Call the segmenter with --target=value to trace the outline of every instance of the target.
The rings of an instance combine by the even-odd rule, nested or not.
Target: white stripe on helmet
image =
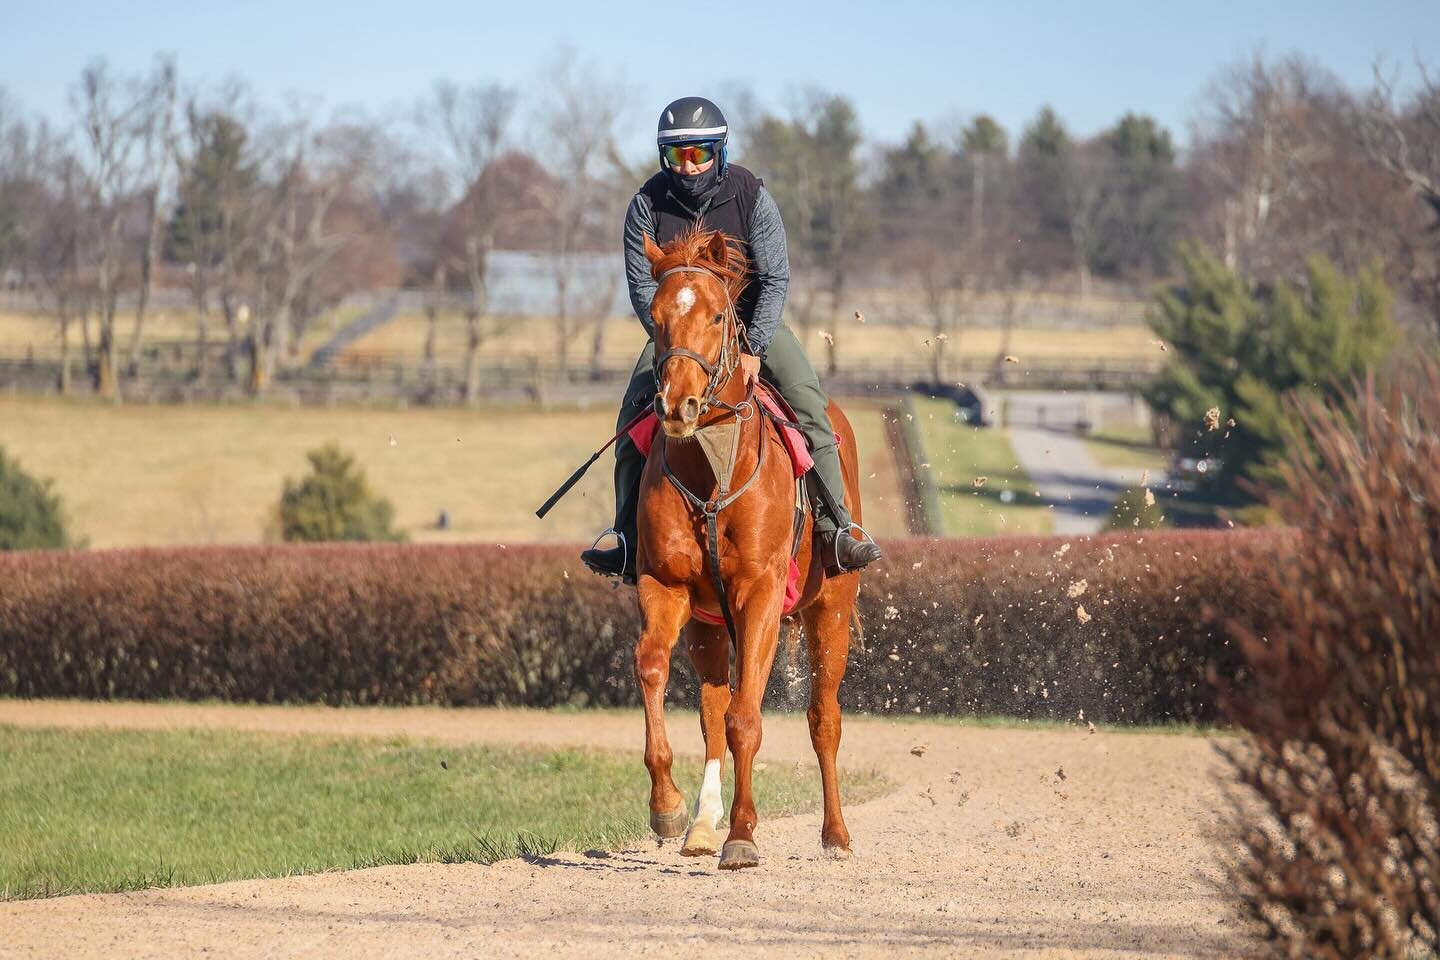
[[[663,143],[671,140],[694,139],[725,134],[728,130],[728,126],[723,125],[715,127],[699,128],[669,128],[661,130],[657,135],[657,141]]]

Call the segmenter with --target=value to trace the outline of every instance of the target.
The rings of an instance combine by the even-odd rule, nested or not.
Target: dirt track
[[[895,795],[846,810],[857,858],[845,863],[819,859],[818,814],[762,823],[757,832],[763,865],[757,870],[721,875],[712,861],[683,858],[675,841],[612,853],[508,861],[493,865],[419,865],[200,887],[0,904],[0,957],[269,957],[674,956],[702,950],[704,956],[912,955],[1006,957],[1232,956],[1245,950],[1239,918],[1214,889],[1213,846],[1206,836],[1219,805],[1212,745],[1203,738],[1062,730],[1004,730],[847,718],[840,763],[877,767],[902,786]],[[643,733],[639,713],[563,714],[492,710],[268,708],[0,702],[0,723],[134,727],[190,726],[361,734],[407,734],[458,742],[576,743],[635,750],[638,777]],[[814,762],[802,717],[767,718],[761,760]],[[692,713],[671,712],[670,726],[677,753],[699,754],[698,726]]]

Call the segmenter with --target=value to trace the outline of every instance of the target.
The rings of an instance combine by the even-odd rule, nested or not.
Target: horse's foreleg
[[[753,762],[761,743],[762,733],[761,709],[765,687],[771,671],[778,644],[779,621],[783,599],[783,580],[778,576],[764,576],[737,616],[740,649],[737,656],[737,686],[725,718],[727,744],[735,758],[735,791],[731,809],[729,833],[724,844],[720,864],[721,870],[758,866],[758,854],[753,835],[757,820],[752,789]]]
[[[842,814],[836,761],[841,735],[841,713],[838,701],[838,690],[847,666],[849,642],[849,622],[858,586],[844,583],[844,578],[836,578],[826,583],[821,597],[803,612],[811,675],[810,704],[807,713],[812,744],[819,764],[823,786],[824,812],[821,836],[822,848],[827,855],[841,857],[849,855],[850,839]]]
[[[723,814],[721,791],[721,768],[726,749],[725,716],[731,699],[728,637],[723,628],[693,622],[687,629],[688,650],[700,682],[700,721],[705,744],[705,764],[703,781],[696,799],[694,816],[681,853],[690,856],[710,855],[719,852],[718,824]]]
[[[635,672],[642,691],[646,730],[645,761],[652,783],[649,805],[651,828],[662,838],[678,837],[685,832],[688,820],[683,798],[671,775],[673,755],[665,727],[663,708],[672,650],[683,624],[689,616],[689,599],[686,590],[663,586],[651,577],[645,576],[638,581],[642,615],[642,633],[635,652]]]

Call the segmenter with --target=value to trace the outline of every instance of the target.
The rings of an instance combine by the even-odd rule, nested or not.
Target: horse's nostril
[[[666,416],[668,412],[668,405],[663,394],[657,393],[654,399],[653,405],[656,415],[662,418]]]
[[[698,399],[694,397],[689,397],[682,403],[681,410],[682,418],[686,421],[692,421],[699,418],[700,406]]]

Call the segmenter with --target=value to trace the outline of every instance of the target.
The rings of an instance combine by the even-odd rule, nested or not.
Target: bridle
[[[739,323],[736,308],[727,286],[709,270],[703,267],[686,265],[670,268],[656,278],[658,285],[671,275],[682,273],[697,273],[716,279],[725,291],[726,305],[719,358],[714,362],[694,351],[679,347],[673,347],[655,358],[653,369],[657,388],[662,384],[664,367],[671,359],[682,358],[695,362],[707,375],[706,389],[701,398],[699,415],[703,416],[711,406],[730,411],[745,420],[740,410],[753,406],[749,391],[745,400],[733,406],[717,399],[717,395],[728,383],[739,363],[740,344],[746,333]]]

